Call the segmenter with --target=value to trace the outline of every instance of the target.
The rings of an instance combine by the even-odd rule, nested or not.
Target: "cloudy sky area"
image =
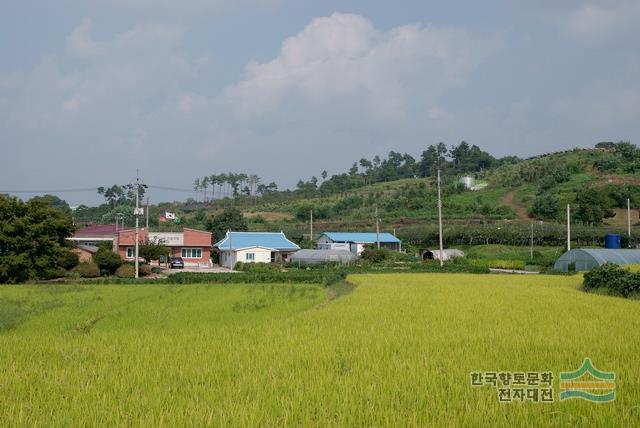
[[[512,154],[523,156],[592,144],[604,140],[640,140],[640,26],[640,2],[634,0],[574,1],[459,1],[455,2],[334,0],[60,0],[56,2],[0,0],[0,190],[81,188],[130,182],[138,167],[146,183],[190,189],[195,176],[231,171],[254,173],[285,188],[326,169],[331,173],[343,172],[354,160],[394,150],[419,155],[426,145],[443,141],[450,145],[465,139],[498,156]],[[97,196],[90,192],[59,194],[73,204],[99,202]],[[186,194],[153,191],[150,196],[157,201],[187,198]]]

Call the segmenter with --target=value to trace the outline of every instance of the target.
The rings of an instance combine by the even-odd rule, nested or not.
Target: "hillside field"
[[[444,426],[520,426],[529,425],[574,426],[637,426],[640,422],[640,364],[640,301],[582,293],[580,276],[518,276],[454,274],[368,274],[348,277],[357,288],[335,299],[324,287],[311,285],[196,285],[174,286],[148,285],[25,285],[0,287],[0,425],[5,426],[80,426],[84,425],[171,426],[195,425],[232,426]],[[471,387],[470,372],[531,371],[554,372],[555,402],[546,404],[528,402],[498,403],[496,390],[490,386]],[[558,372],[578,369],[587,356],[598,369],[616,373],[616,400],[605,405],[578,400],[559,401]]]

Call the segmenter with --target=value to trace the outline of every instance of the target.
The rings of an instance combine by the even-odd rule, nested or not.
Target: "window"
[[[130,259],[134,258],[134,247],[127,247],[126,250],[126,258],[130,258]]]
[[[255,259],[255,253],[245,253],[245,260],[248,261],[254,261]]]
[[[202,249],[200,248],[182,248],[181,252],[181,256],[184,258],[202,258]]]

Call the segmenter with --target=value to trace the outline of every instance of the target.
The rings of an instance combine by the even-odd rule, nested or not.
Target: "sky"
[[[138,169],[145,184],[191,190],[195,177],[231,171],[258,174],[264,182],[276,181],[282,189],[327,170],[331,174],[346,171],[353,161],[397,151],[418,156],[429,144],[469,142],[497,156],[509,155],[528,156],[552,151],[591,146],[600,141],[640,140],[640,26],[640,2],[633,0],[604,0],[596,2],[539,0],[529,1],[321,0],[56,0],[0,0],[0,191],[88,189],[132,182]],[[101,202],[95,191],[54,192],[72,204]],[[184,199],[194,194],[151,189],[152,202]]]

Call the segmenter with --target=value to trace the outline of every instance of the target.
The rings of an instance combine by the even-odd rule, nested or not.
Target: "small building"
[[[420,251],[420,256],[422,261],[431,260],[440,260],[440,249],[424,249]],[[466,255],[463,251],[456,249],[442,249],[442,260],[445,261],[451,260],[458,257],[463,257]]]
[[[209,232],[186,228],[181,232],[151,232],[142,227],[139,231],[139,243],[150,242],[156,242],[161,243],[170,249],[170,257],[180,257],[183,259],[185,266],[211,266],[211,252],[212,234]],[[114,247],[123,259],[128,260],[134,260],[135,256],[135,229],[125,229],[117,232]]]
[[[214,248],[220,255],[219,261],[220,265],[232,269],[237,262],[250,263],[286,263],[290,254],[301,249],[298,245],[287,239],[283,232],[227,232],[225,238],[214,244]]]
[[[99,247],[92,245],[87,245],[81,244],[71,249],[71,252],[77,254],[79,258],[79,262],[90,262],[93,260],[93,256],[97,253]]]
[[[320,249],[303,249],[293,253],[290,257],[290,261],[293,263],[298,263],[302,265],[313,265],[329,263],[349,264],[356,261],[357,257],[355,254],[350,251],[344,250]]]
[[[384,248],[397,251],[401,251],[402,247],[401,241],[395,236],[389,233],[363,232],[323,232],[317,241],[317,249],[345,250],[360,256],[366,245],[376,245],[379,239],[381,249]]]
[[[97,245],[103,242],[114,242],[114,237],[117,231],[117,224],[107,224],[105,225],[91,225],[78,229],[72,236],[67,239],[78,245]]]
[[[573,271],[587,271],[607,263],[612,263],[620,265],[640,264],[640,249],[625,249],[585,248],[583,249],[574,249],[566,252],[558,258],[554,265],[555,270],[564,272]]]

